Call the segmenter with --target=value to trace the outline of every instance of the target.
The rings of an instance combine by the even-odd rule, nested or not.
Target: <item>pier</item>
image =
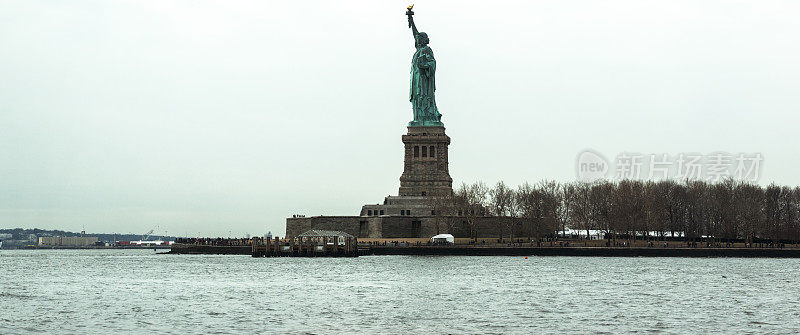
[[[251,257],[357,257],[359,253],[357,238],[349,234],[337,231],[311,230],[294,238],[283,240],[277,238],[273,239],[253,238],[251,244]]]

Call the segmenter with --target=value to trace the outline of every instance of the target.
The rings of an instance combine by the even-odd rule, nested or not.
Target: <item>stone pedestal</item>
[[[408,127],[408,134],[401,136],[405,147],[404,171],[400,179],[401,184],[399,190],[399,196],[452,196],[452,179],[449,174],[448,163],[448,147],[451,139],[445,134],[445,127]]]

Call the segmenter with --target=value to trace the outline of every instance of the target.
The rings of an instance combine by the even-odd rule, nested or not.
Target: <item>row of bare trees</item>
[[[552,236],[567,229],[585,230],[588,237],[590,230],[599,230],[610,236],[628,239],[638,238],[653,239],[682,236],[689,240],[763,242],[800,241],[800,188],[774,185],[764,186],[727,179],[717,183],[698,181],[677,182],[672,180],[656,181],[623,180],[618,182],[602,181],[590,184],[577,182],[567,183],[544,181],[534,184],[524,183],[513,189],[501,181],[491,188],[482,182],[460,185],[453,198],[434,198],[431,204],[438,224],[446,225],[451,232],[459,222],[466,224],[471,236],[477,238],[477,223],[486,216],[503,216],[511,219],[495,220],[503,227],[496,227],[508,237],[523,235],[538,240],[546,236]]]

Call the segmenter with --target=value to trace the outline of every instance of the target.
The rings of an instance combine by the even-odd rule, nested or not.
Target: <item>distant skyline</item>
[[[414,42],[404,14],[408,1],[331,1],[268,2],[252,1],[4,1],[0,9],[0,228],[33,228],[142,234],[159,225],[158,235],[223,236],[283,234],[287,215],[356,215],[364,203],[380,203],[386,195],[397,195],[403,159],[401,137],[412,114],[408,97],[409,71]],[[800,40],[797,1],[615,1],[417,2],[414,9],[417,28],[429,34],[437,61],[436,100],[450,138],[450,172],[455,185],[481,180],[490,185],[502,179],[511,186],[540,180],[575,181],[576,157],[588,148],[612,159],[621,152],[666,154],[723,152],[764,154],[759,184],[800,185],[800,150],[795,132],[800,122]]]

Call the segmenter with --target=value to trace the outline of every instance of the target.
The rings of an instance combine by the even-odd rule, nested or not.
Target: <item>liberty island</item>
[[[449,234],[455,238],[470,239],[472,244],[493,244],[522,247],[523,243],[531,247],[562,246],[557,239],[577,238],[576,244],[583,247],[624,247],[624,250],[604,250],[543,251],[535,249],[510,251],[503,248],[490,254],[548,254],[620,256],[677,256],[800,257],[800,249],[787,250],[799,236],[800,230],[789,231],[793,225],[791,216],[777,224],[787,227],[756,235],[753,222],[739,223],[729,220],[723,224],[734,228],[698,227],[696,221],[688,220],[694,208],[707,208],[705,204],[680,205],[690,201],[676,196],[699,191],[696,199],[708,198],[712,185],[703,184],[679,185],[674,182],[648,183],[625,181],[618,183],[578,184],[559,184],[547,181],[535,186],[523,185],[517,190],[511,190],[500,181],[492,190],[482,184],[462,185],[458,192],[454,192],[449,169],[449,146],[452,140],[446,133],[435,97],[437,61],[434,56],[429,35],[417,29],[412,4],[405,13],[414,39],[414,51],[411,62],[409,98],[414,118],[408,124],[407,133],[402,135],[404,162],[398,194],[385,197],[382,203],[363,205],[357,216],[297,216],[286,219],[286,238],[292,238],[313,230],[340,231],[359,239],[411,239],[419,243],[438,235]],[[716,186],[721,191],[740,189],[743,194],[736,197],[751,201],[751,211],[774,211],[769,209],[758,208],[759,198],[748,198],[759,191],[747,185],[736,186],[731,181]],[[432,252],[407,249],[382,249],[376,252],[407,254]],[[735,225],[749,225],[750,235],[735,234]],[[644,208],[634,200],[646,197],[652,208]],[[452,254],[473,254],[472,250],[437,251]],[[642,223],[635,229],[629,224],[630,218]],[[787,189],[786,194],[800,194],[800,190]],[[590,215],[582,208],[590,208],[598,213]],[[790,195],[785,205],[794,208]],[[752,250],[753,245],[768,249]],[[591,192],[594,203],[587,203]],[[714,249],[699,250],[698,245]],[[619,198],[613,206],[611,202],[614,197]],[[632,251],[631,247],[648,248]],[[765,213],[774,216],[778,213]]]
[[[792,228],[792,216],[761,228],[752,221],[740,222],[724,217],[722,222],[709,221],[720,212],[732,212],[724,200],[735,196],[747,211],[738,217],[761,211],[767,216],[776,214],[774,208],[760,208],[759,192],[767,192],[749,185],[736,185],[732,181],[711,185],[700,182],[683,185],[670,181],[659,182],[623,181],[616,183],[577,184],[546,182],[533,186],[526,183],[514,191],[500,182],[491,189],[482,183],[464,184],[455,192],[449,169],[449,146],[452,140],[447,134],[435,97],[437,64],[428,34],[417,29],[411,5],[405,12],[414,43],[409,82],[409,99],[413,117],[402,137],[404,162],[397,195],[386,196],[381,203],[363,205],[356,215],[328,216],[295,215],[285,220],[285,238],[226,241],[222,239],[177,239],[171,253],[196,253],[249,254],[256,256],[353,256],[369,254],[388,255],[532,255],[595,256],[731,257],[800,257],[800,249],[794,247],[799,231]],[[700,203],[712,196],[723,200],[710,204]],[[782,207],[796,207],[789,196]]]

